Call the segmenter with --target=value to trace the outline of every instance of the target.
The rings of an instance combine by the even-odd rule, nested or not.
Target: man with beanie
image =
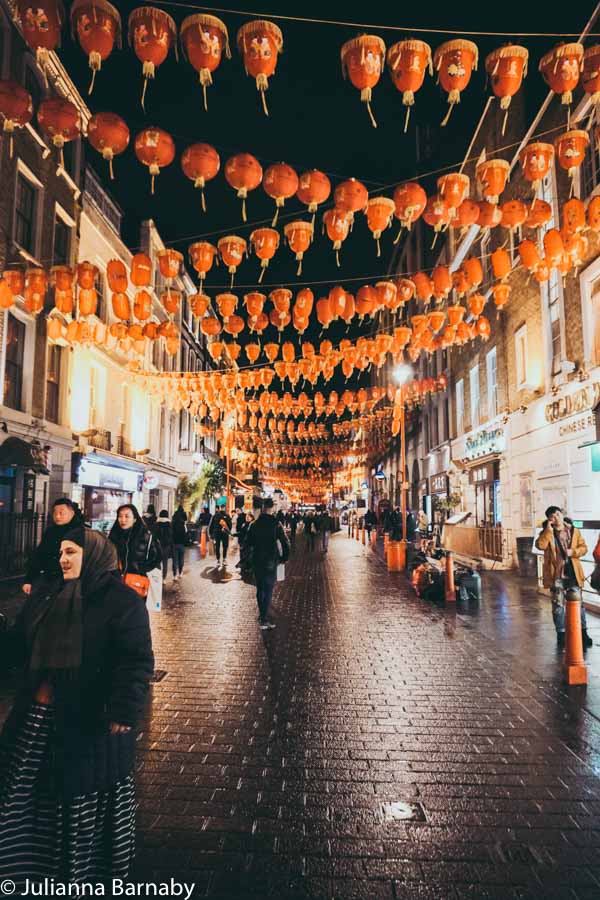
[[[276,581],[278,564],[287,560],[289,556],[289,544],[282,525],[277,521],[273,513],[273,501],[270,497],[264,501],[262,513],[249,529],[247,539],[247,544],[252,554],[252,565],[256,579],[257,593],[257,601],[259,612],[259,623],[261,630],[276,628],[275,624],[267,618]]]

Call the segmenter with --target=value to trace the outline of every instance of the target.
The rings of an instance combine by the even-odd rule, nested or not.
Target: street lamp
[[[402,526],[402,539],[400,549],[400,569],[406,569],[407,500],[406,493],[407,489],[406,474],[406,444],[405,421],[405,387],[413,378],[413,368],[405,362],[395,367],[392,373],[394,380],[398,385],[400,389],[400,430],[401,452],[401,504]]]

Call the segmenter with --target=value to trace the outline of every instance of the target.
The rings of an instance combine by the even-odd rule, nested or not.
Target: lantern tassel
[[[376,238],[377,250],[377,256],[378,258],[381,257],[381,250],[380,241],[379,237]]]
[[[336,263],[338,268],[341,267],[339,253],[339,252],[336,248],[335,253],[336,259]]]
[[[10,132],[9,141],[9,154],[11,160],[13,158],[14,148],[14,137],[12,132]]]
[[[151,195],[154,195],[155,191],[155,176],[153,173],[151,176]]]
[[[246,204],[246,200],[243,196],[242,203],[242,216],[243,222],[247,222]]]
[[[205,214],[207,211],[205,196],[204,191],[205,190],[201,189],[201,204],[202,210]]]
[[[451,90],[448,95],[448,101],[449,107],[448,111],[446,115],[441,123],[441,127],[445,127],[449,120],[452,112],[455,105],[460,102],[460,92],[456,90]]]
[[[109,176],[111,180],[114,180],[113,161],[112,156],[109,160]]]
[[[279,206],[277,206],[276,209],[272,222],[272,227],[273,227],[277,224],[279,216]]]
[[[402,232],[402,226],[400,226],[396,238],[394,239],[393,244],[396,245],[399,243]]]
[[[98,68],[92,67],[92,75],[90,84],[88,90],[88,96],[92,94],[94,86],[97,69]]]
[[[407,131],[410,117],[411,107],[410,105],[407,105],[403,132],[406,133]]]
[[[231,273],[231,277],[230,286],[232,289],[234,284],[235,271],[234,269]]]
[[[300,258],[299,261],[299,263],[296,274],[298,278],[302,273],[302,258]]]
[[[258,280],[258,284],[261,284],[262,282],[265,271],[265,267],[263,266],[261,269],[260,274]],[[233,282],[232,280],[232,284],[233,286]]]
[[[145,114],[145,98],[148,82],[148,77],[145,77],[143,83],[143,87],[141,97],[141,105],[144,112]]]
[[[377,129],[377,123],[373,114],[370,103],[372,95],[371,88],[364,88],[361,92],[361,101],[365,103],[373,127]]]
[[[509,110],[507,106],[506,108],[505,115],[504,115],[502,127],[501,131],[501,135],[504,136],[508,118]]]

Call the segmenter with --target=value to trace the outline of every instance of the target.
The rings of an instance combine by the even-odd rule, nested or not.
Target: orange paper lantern
[[[414,95],[422,87],[427,69],[433,74],[431,50],[430,46],[423,41],[416,39],[401,40],[390,48],[387,55],[387,62],[391,78],[397,90],[402,92],[402,101],[406,109],[404,132],[406,132],[411,108],[414,104]]]
[[[204,192],[205,185],[217,175],[220,167],[220,157],[214,147],[205,143],[197,143],[185,148],[181,158],[181,166],[184,173],[194,184],[195,189],[200,189],[202,209],[206,213],[206,204]]]
[[[100,70],[102,63],[111,55],[116,42],[119,47],[121,43],[121,17],[117,9],[107,0],[75,0],[72,6],[70,15],[72,32],[76,33],[83,52],[87,54],[89,67],[92,71],[92,78],[88,93],[92,94],[96,72]]]
[[[583,130],[571,130],[560,136],[555,139],[555,143],[556,153],[560,166],[567,171],[569,177],[574,178],[578,168],[581,166],[585,158],[586,149],[589,143],[589,136],[587,132]]]
[[[159,175],[162,168],[172,163],[175,156],[175,147],[172,137],[165,131],[154,126],[143,130],[136,136],[134,146],[135,153],[139,161],[148,167],[151,177],[151,194],[154,194],[155,177]]]
[[[61,0],[17,0],[17,12],[25,42],[35,53],[38,62],[43,70],[47,63],[50,52],[56,50],[60,45],[61,28],[64,20],[64,9]]]
[[[249,191],[256,189],[261,183],[263,175],[262,167],[256,158],[248,153],[240,153],[228,159],[225,165],[224,172],[226,180],[237,192],[237,196],[242,199],[242,214],[243,222],[247,221],[246,200]]]
[[[263,187],[266,193],[275,200],[276,208],[275,214],[271,226],[275,226],[277,222],[280,208],[284,207],[285,201],[295,195],[298,189],[299,183],[298,175],[293,168],[285,163],[277,163],[268,167],[263,178]]]
[[[301,175],[299,179],[297,194],[299,200],[308,206],[308,211],[314,214],[317,210],[319,204],[326,202],[331,192],[331,184],[327,175],[321,171],[313,169]],[[314,215],[313,216],[313,226],[314,224]]]
[[[32,96],[20,85],[16,81],[0,79],[0,120],[3,124],[3,132],[9,136],[9,156],[13,157],[13,135],[15,130],[25,127],[31,121],[33,114]]]
[[[535,193],[537,193],[542,181],[548,173],[552,164],[554,156],[554,150],[551,144],[540,142],[533,142],[525,147],[521,152],[519,157],[523,170],[524,177],[531,182]]]
[[[287,224],[284,228],[284,233],[289,245],[290,249],[295,253],[295,257],[299,264],[296,274],[299,276],[302,271],[302,262],[304,254],[309,247],[313,236],[313,225],[309,222],[299,221],[295,221]]]
[[[486,201],[496,204],[498,203],[500,194],[504,191],[509,174],[510,166],[507,161],[500,159],[493,159],[480,163],[476,168],[476,177]]]
[[[229,235],[219,239],[217,246],[220,256],[224,263],[228,268],[228,272],[232,275],[231,282],[232,286],[236,270],[242,261],[243,257],[247,252],[247,245],[245,240],[238,236],[233,236]]]
[[[276,69],[278,54],[283,50],[283,36],[281,30],[272,22],[261,20],[254,20],[241,27],[237,34],[237,46],[243,57],[246,74],[255,78],[256,87],[260,94],[265,115],[268,115],[265,93],[268,88],[268,78],[272,76]]]
[[[568,106],[572,101],[572,93],[578,84],[583,62],[584,49],[581,43],[564,43],[558,45],[542,57],[539,64],[539,69],[544,79],[552,91],[561,94],[561,102]]]
[[[189,246],[189,256],[193,267],[199,275],[201,285],[212,265],[218,251],[216,247],[208,242],[196,242]]]
[[[274,256],[279,246],[279,234],[274,228],[261,228],[253,231],[250,235],[250,241],[256,254],[261,261],[261,270],[258,282],[261,283],[264,275],[265,270],[268,266],[270,261]]]
[[[218,17],[201,13],[186,17],[180,25],[180,38],[185,56],[199,76],[199,80],[203,90],[204,109],[207,110],[207,88],[213,84],[212,75],[220,64],[224,49],[227,57],[231,58],[227,26]]]
[[[59,97],[52,97],[41,102],[38,108],[37,117],[40,128],[43,134],[59,151],[60,166],[64,169],[64,158],[63,149],[65,144],[79,137],[81,128],[80,114],[76,105],[69,100]]]
[[[461,92],[468,86],[473,70],[477,70],[478,60],[478,48],[472,41],[457,39],[443,43],[436,49],[433,61],[441,86],[448,94],[449,111],[442,122],[442,126],[446,125],[455,104],[459,103]]]
[[[506,111],[501,132],[504,136],[509,107],[512,99],[520,89],[523,79],[527,73],[528,51],[525,47],[513,44],[508,44],[493,51],[486,57],[485,66],[494,95],[500,99],[500,108]]]
[[[333,248],[335,252],[337,265],[340,266],[339,251],[343,242],[347,237],[350,229],[352,213],[348,211],[335,207],[326,211],[323,216],[323,221],[329,238],[333,243]]]
[[[141,98],[141,105],[145,110],[145,96],[149,79],[154,79],[156,70],[167,58],[170,49],[173,45],[177,54],[177,27],[172,17],[160,9],[153,7],[143,6],[133,10],[129,17],[128,23],[129,43],[133,46],[135,54],[143,65],[143,86]]]
[[[361,101],[366,105],[373,127],[378,127],[371,109],[372,89],[379,81],[385,60],[386,48],[384,41],[375,35],[363,35],[346,42],[341,49],[342,73],[344,77],[348,76],[354,87],[361,91]]]
[[[395,208],[394,200],[384,197],[376,197],[367,201],[366,212],[368,226],[372,233],[377,245],[377,257],[381,256],[380,238],[382,233],[391,223]]]

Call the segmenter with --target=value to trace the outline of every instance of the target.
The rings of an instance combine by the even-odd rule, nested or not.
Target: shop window
[[[60,377],[61,357],[61,347],[57,345],[49,345],[48,350],[47,372],[46,383],[46,397],[45,416],[48,421],[58,424],[59,420]]]
[[[471,427],[474,428],[480,425],[480,399],[479,376],[479,366],[475,365],[470,369],[469,376],[470,398],[471,420]]]
[[[528,379],[527,364],[527,325],[522,325],[515,334],[516,375],[517,388],[522,389],[526,387]]]
[[[69,265],[70,259],[71,227],[57,214],[54,223],[53,265]]]
[[[460,379],[456,384],[455,392],[456,408],[456,431],[457,435],[461,435],[464,431],[464,380]]]
[[[36,223],[37,201],[37,191],[34,185],[24,176],[22,172],[18,172],[17,176],[14,233],[14,238],[17,244],[31,255],[35,256],[36,244]]]
[[[488,418],[492,419],[496,416],[498,411],[497,388],[497,355],[495,347],[487,353],[486,358],[487,390],[487,406]]]
[[[7,320],[7,333],[6,340],[3,402],[7,407],[17,410],[23,410],[23,367],[26,331],[26,325],[9,312]]]

